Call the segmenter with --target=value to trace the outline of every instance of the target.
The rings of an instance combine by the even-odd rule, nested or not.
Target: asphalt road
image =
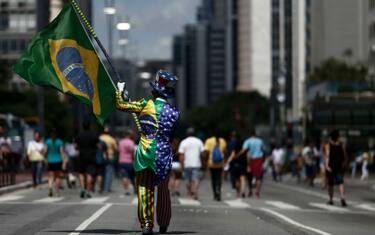
[[[223,200],[219,202],[213,201],[209,183],[206,179],[202,184],[198,201],[190,200],[184,193],[179,197],[173,197],[173,215],[168,234],[257,234],[261,235],[272,234],[319,234],[323,235],[334,234],[344,235],[349,234],[375,234],[375,192],[366,189],[353,187],[348,188],[349,208],[341,208],[336,200],[336,206],[329,206],[325,204],[327,200],[326,193],[318,187],[312,188],[297,184],[292,181],[277,183],[266,181],[260,199],[252,198],[236,199],[235,194],[229,187],[228,182],[223,185]],[[119,183],[115,181],[112,194],[95,195],[92,199],[79,199],[79,189],[67,189],[63,190],[60,197],[48,198],[46,189],[35,190],[30,189],[0,196],[0,235],[11,234],[19,235],[26,234],[68,234],[72,235],[85,234],[141,234],[136,215],[136,201],[133,196],[125,196]],[[156,225],[155,231],[159,231]],[[182,185],[181,189],[186,188]]]

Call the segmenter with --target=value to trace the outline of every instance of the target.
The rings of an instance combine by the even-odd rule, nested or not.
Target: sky
[[[171,47],[172,43],[173,35],[183,32],[184,25],[190,23],[195,23],[196,7],[200,4],[201,0],[115,0],[116,14],[114,18],[113,33],[113,40],[114,46],[112,57],[120,57],[126,54],[126,56],[135,59],[143,60],[152,59],[170,59],[172,51]],[[93,26],[99,38],[107,50],[108,46],[108,26],[106,20],[106,16],[103,12],[105,0],[93,0]],[[123,21],[128,17],[131,24],[131,28],[126,35],[129,39],[129,43],[125,48],[118,46],[118,41],[120,37],[118,30],[116,28],[116,22]]]

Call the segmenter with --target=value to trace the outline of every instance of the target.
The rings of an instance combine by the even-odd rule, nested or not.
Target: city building
[[[232,1],[220,0],[204,0],[197,10],[197,23],[184,26],[184,31],[181,35],[175,36],[173,44],[173,71],[180,77],[180,83],[177,88],[178,92],[177,102],[180,108],[187,109],[194,107],[207,105],[210,102],[215,100],[223,94],[234,89],[237,79],[237,75],[235,67],[236,53],[236,36],[233,36],[236,29],[236,18],[234,16],[237,4],[232,4]]]
[[[238,0],[238,67],[239,71],[238,78],[237,90],[244,91],[258,90],[263,95],[269,96],[271,85],[271,5],[271,1],[243,0]]]
[[[305,102],[304,95],[304,85],[306,74],[306,56],[307,46],[306,37],[307,31],[306,22],[307,14],[305,1],[293,0],[272,0],[271,5],[272,9],[271,14],[271,47],[272,51],[271,60],[271,93],[270,97],[271,101],[271,125],[274,127],[277,122],[286,123],[297,123],[301,120],[303,107]]]
[[[322,61],[332,57],[345,61],[350,64],[361,63],[368,66],[369,70],[369,77],[374,83],[375,79],[375,23],[374,19],[375,15],[375,0],[360,0],[356,1],[348,0],[307,0],[306,3],[309,14],[307,25],[309,32],[307,40],[309,44],[308,68],[310,71],[315,67],[320,65]]]

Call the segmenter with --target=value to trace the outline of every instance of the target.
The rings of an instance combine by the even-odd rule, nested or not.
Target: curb
[[[23,189],[26,189],[32,187],[33,184],[31,180],[29,181],[27,181],[13,185],[2,187],[0,189],[0,195],[2,195],[8,193],[9,193]],[[45,179],[46,178],[42,179],[42,184],[46,183],[48,181]]]
[[[2,187],[0,189],[0,195],[16,191],[21,189],[25,189],[30,187],[32,186],[32,182],[31,181],[27,181],[25,182],[24,182],[13,185]]]

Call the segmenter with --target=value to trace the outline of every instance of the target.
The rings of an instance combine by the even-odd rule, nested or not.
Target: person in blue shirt
[[[265,153],[265,146],[263,140],[256,136],[255,130],[250,130],[250,137],[243,143],[242,150],[236,155],[239,156],[247,152],[247,159],[248,165],[247,169],[248,175],[249,193],[249,197],[252,196],[252,186],[251,182],[254,176],[256,179],[256,195],[259,199],[260,195],[260,191],[262,183],[263,171],[263,160]]]
[[[63,157],[64,155],[63,141],[61,139],[57,138],[57,133],[56,129],[52,129],[51,133],[50,138],[47,139],[45,143],[46,145],[46,152],[48,168],[48,196],[50,197],[54,196],[53,187],[55,187],[55,192],[58,197],[59,193],[60,183],[60,178],[62,170],[64,159]]]

